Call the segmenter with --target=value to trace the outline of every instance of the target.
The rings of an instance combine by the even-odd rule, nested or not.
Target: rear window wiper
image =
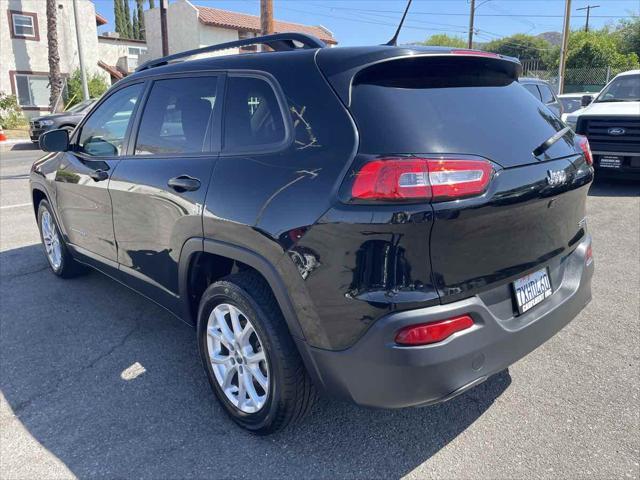
[[[571,131],[571,127],[566,127],[556,133],[533,150],[533,154],[537,157],[545,152],[554,144],[568,133]]]

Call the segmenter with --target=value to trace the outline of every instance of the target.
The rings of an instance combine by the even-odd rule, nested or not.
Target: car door
[[[178,265],[182,246],[191,237],[202,237],[202,210],[206,192],[219,147],[219,119],[222,102],[217,101],[218,93],[223,91],[224,76],[215,74],[194,75],[155,79],[148,86],[144,101],[135,121],[134,132],[126,156],[122,158],[113,175],[109,187],[113,205],[113,222],[118,249],[119,268],[126,282],[137,290],[172,310],[178,308]]]
[[[143,83],[136,83],[116,90],[110,93],[85,120],[72,138],[70,150],[63,154],[59,167],[55,174],[56,203],[62,224],[69,242],[78,252],[91,259],[117,267],[117,250],[114,233],[112,215],[112,206],[108,190],[108,185],[114,170],[126,148],[127,133],[131,126],[131,120],[144,88]]]

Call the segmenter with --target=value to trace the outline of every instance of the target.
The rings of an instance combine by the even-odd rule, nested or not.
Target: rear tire
[[[226,412],[238,425],[254,433],[261,435],[271,434],[304,417],[310,410],[317,398],[316,391],[306,371],[299,353],[276,301],[268,285],[260,275],[250,271],[244,271],[227,277],[209,286],[204,293],[200,302],[197,327],[199,352],[212,389]],[[235,342],[232,313],[236,316],[238,329],[242,332],[253,330],[249,338],[254,340],[242,347],[242,340]],[[250,359],[265,358],[256,366]],[[240,388],[241,382],[247,386],[244,393]],[[245,375],[250,379],[246,385],[243,380]],[[256,401],[251,400],[250,390]]]
[[[74,260],[65,243],[56,222],[54,214],[48,201],[43,199],[39,202],[37,217],[41,240],[44,248],[45,256],[53,273],[58,276],[64,278],[71,278],[87,272],[87,268]]]

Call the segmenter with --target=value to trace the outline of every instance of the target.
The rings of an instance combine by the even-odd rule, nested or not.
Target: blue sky
[[[274,0],[274,14],[277,19],[314,25],[321,24],[331,30],[340,43],[345,46],[385,43],[393,34],[405,5],[405,0]],[[476,0],[478,7],[475,27],[479,30],[477,41],[487,41],[516,33],[536,34],[548,31],[561,31],[565,0],[490,0],[483,4],[483,0]],[[414,0],[398,43],[406,43],[423,39],[433,34],[444,33],[467,37],[469,5],[468,0]],[[639,15],[639,0],[572,0],[572,29],[584,27],[584,11],[575,10],[590,4],[601,6],[591,11],[590,25],[596,28],[630,15]],[[194,4],[259,15],[259,0],[192,0]],[[113,30],[113,0],[94,0],[98,12],[108,18],[109,24],[101,28],[101,31]],[[130,0],[132,8],[135,2]]]

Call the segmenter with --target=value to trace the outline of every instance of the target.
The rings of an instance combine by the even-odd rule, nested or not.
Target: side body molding
[[[304,340],[304,336],[294,309],[283,282],[274,265],[260,255],[245,248],[225,242],[199,238],[191,238],[185,242],[181,251],[179,269],[179,281],[180,295],[183,311],[182,316],[188,323],[195,325],[197,319],[190,309],[188,289],[188,275],[193,256],[200,252],[210,253],[232,259],[252,267],[264,277],[273,291],[292,336]]]

